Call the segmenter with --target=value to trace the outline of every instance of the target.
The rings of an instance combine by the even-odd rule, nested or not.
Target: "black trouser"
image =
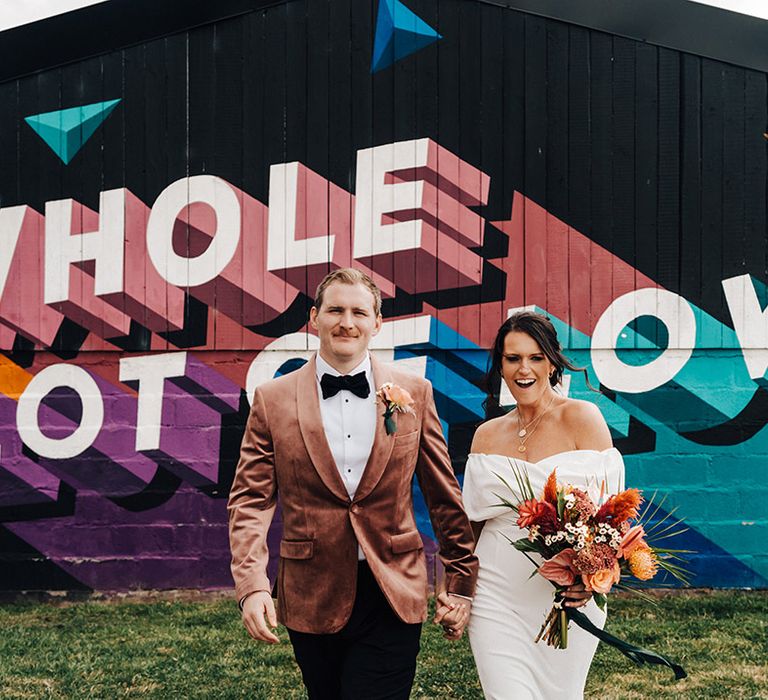
[[[361,560],[358,567],[356,596],[350,619],[341,631],[330,634],[311,634],[288,630],[295,654],[310,700],[408,700],[414,678],[422,624],[407,624],[401,621],[392,610],[378,586],[366,562]]]

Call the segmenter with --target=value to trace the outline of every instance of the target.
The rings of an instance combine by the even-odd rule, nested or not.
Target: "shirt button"
[[[351,435],[348,434],[347,437],[349,439],[351,439]]]
[[[345,399],[345,403],[349,403],[349,399]]]
[[[349,473],[353,472],[352,471],[351,468],[348,468],[347,471]]]

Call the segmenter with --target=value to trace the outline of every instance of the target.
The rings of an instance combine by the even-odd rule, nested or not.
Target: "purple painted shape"
[[[76,457],[69,459],[40,458],[40,464],[77,489],[91,489],[106,496],[122,497],[140,492],[151,482],[157,470],[157,464],[149,458],[135,450],[137,407],[137,399],[127,394],[97,375],[90,373],[102,394],[104,409],[104,419],[102,428],[92,446]],[[39,423],[48,437],[64,437],[72,433],[79,423],[82,412],[81,400],[77,395],[65,390],[56,390],[48,395],[41,403],[38,413]]]
[[[79,492],[74,515],[37,521],[5,523],[6,527],[76,579],[93,589],[121,591],[135,589],[212,588],[232,588],[227,527],[226,500],[209,497],[190,487],[182,487],[169,501],[150,510],[137,512],[126,511],[93,491]]]
[[[22,454],[23,444],[15,428],[17,404],[15,400],[0,394],[0,506],[20,506],[56,502],[59,494],[60,480],[53,474]]]
[[[219,481],[219,462],[222,414],[237,412],[239,407],[241,388],[199,360],[187,354],[186,376],[170,378],[165,382],[159,449],[143,451],[166,468],[195,486],[211,486]]]
[[[187,353],[185,375],[181,377],[173,377],[168,380],[222,414],[238,411],[241,393],[240,387],[189,353]]]

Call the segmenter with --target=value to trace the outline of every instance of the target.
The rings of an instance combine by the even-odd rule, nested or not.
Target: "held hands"
[[[563,600],[564,607],[578,608],[583,607],[589,601],[592,596],[592,591],[587,590],[583,582],[578,581],[564,589],[560,594]]]
[[[444,632],[444,637],[449,640],[454,641],[460,639],[469,620],[471,605],[471,601],[466,598],[452,595],[442,591],[437,597],[437,607],[434,619],[435,624],[442,625]]]
[[[247,596],[243,602],[242,609],[242,620],[249,634],[253,639],[271,644],[279,643],[279,639],[273,631],[277,626],[277,622],[274,604],[271,595],[268,591],[257,591]]]

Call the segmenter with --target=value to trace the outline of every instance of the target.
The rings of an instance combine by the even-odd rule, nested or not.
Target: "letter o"
[[[200,175],[177,180],[162,191],[153,205],[147,222],[146,237],[148,254],[157,271],[168,283],[181,287],[196,287],[215,279],[226,267],[232,259],[238,247],[241,231],[241,208],[237,195],[231,185],[221,178],[209,175]],[[183,209],[193,203],[203,203],[209,205],[216,213],[216,232],[206,250],[198,256],[190,258],[176,254],[173,249],[173,230],[177,218]],[[250,271],[255,275],[259,271]]]
[[[258,386],[273,378],[280,367],[289,360],[300,358],[309,360],[319,346],[319,340],[316,336],[305,333],[289,333],[269,343],[253,360],[248,370],[246,380],[246,392],[249,403],[252,404],[255,391]]]
[[[696,323],[693,311],[689,303],[680,296],[663,289],[646,288],[627,293],[615,299],[598,320],[592,335],[591,352],[592,365],[600,382],[611,390],[627,393],[641,393],[653,390],[671,380],[687,362],[695,347]],[[650,362],[641,366],[628,365],[620,360],[616,353],[616,340],[626,325],[643,316],[653,316],[666,325],[669,335],[668,347],[658,356]]]
[[[75,365],[57,364],[46,367],[34,376],[19,398],[17,410],[17,430],[23,442],[38,455],[45,458],[66,459],[74,457],[82,453],[91,446],[102,428],[104,416],[103,400],[99,388],[92,376],[85,370]],[[53,390],[61,387],[70,388],[78,394],[82,403],[82,414],[80,423],[70,435],[62,438],[51,438],[43,434],[38,424],[38,414],[40,403]]]

